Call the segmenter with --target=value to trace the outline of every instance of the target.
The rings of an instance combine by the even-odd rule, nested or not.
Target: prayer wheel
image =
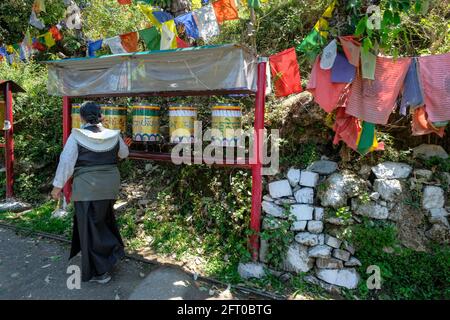
[[[155,104],[147,103],[142,103],[133,106],[132,116],[133,118],[133,124],[132,128],[133,132],[133,141],[148,141],[155,142],[161,140],[160,127],[160,106]]]
[[[169,116],[170,138],[171,143],[191,143],[195,142],[194,131],[194,126],[197,119],[197,109],[187,104],[173,104],[169,106]]]
[[[72,123],[72,128],[81,128],[81,124],[80,109],[80,104],[73,104],[72,107],[71,115]]]
[[[104,119],[102,123],[104,127],[110,129],[115,130],[119,130],[123,133],[125,133],[127,128],[127,106],[102,105],[102,114]]]
[[[226,147],[236,147],[240,139],[239,132],[235,131],[241,129],[241,124],[242,116],[241,107],[237,104],[215,104],[212,108],[212,135],[211,140],[213,144]]]

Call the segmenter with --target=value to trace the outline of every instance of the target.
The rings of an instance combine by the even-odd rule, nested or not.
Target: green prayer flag
[[[375,80],[376,59],[376,55],[372,54],[369,50],[361,50],[361,57],[362,73],[362,77],[366,79]]]
[[[154,27],[142,30],[139,31],[139,35],[141,39],[143,39],[144,43],[145,43],[148,50],[160,50],[161,35],[157,28],[155,27]]]
[[[326,44],[326,40],[325,38],[321,36],[320,32],[315,29],[313,29],[303,40],[297,47],[297,50],[304,53],[307,57],[310,62],[314,62],[314,61],[317,56],[321,51],[321,47],[322,47]]]
[[[360,138],[357,149],[360,154],[364,155],[370,151],[372,146],[373,146],[375,137],[375,124],[363,121],[362,126],[362,130]]]
[[[260,0],[248,0],[248,6],[252,8],[260,8],[261,6]]]

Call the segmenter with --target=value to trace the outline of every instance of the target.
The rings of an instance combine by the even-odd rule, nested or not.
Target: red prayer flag
[[[275,92],[277,97],[282,97],[287,96],[294,93],[298,93],[302,92],[300,73],[296,55],[295,48],[291,48],[274,55],[269,58],[271,69],[273,79],[274,77],[274,82]]]
[[[191,46],[183,40],[177,36],[176,39],[177,44],[177,48],[187,48]]]
[[[235,0],[220,0],[215,2],[211,5],[213,5],[217,21],[220,24],[227,20],[234,20],[239,19],[238,12],[236,5]]]
[[[46,46],[37,40],[35,42],[34,40],[32,44],[32,48],[33,48],[39,51],[44,51],[46,50]]]
[[[64,38],[63,37],[61,33],[56,26],[52,26],[49,30],[49,31],[52,35],[55,41],[60,41]]]
[[[128,52],[134,52],[138,51],[138,33],[136,32],[131,32],[126,34],[120,35],[122,45],[124,49]]]
[[[132,3],[132,0],[118,0],[118,3],[122,5],[128,5]]]

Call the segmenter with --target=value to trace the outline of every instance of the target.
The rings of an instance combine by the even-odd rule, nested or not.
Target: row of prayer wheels
[[[230,147],[236,146],[240,138],[235,130],[241,129],[241,124],[242,116],[241,107],[237,104],[220,104],[218,103],[212,106],[212,129],[218,130],[221,134],[216,137],[212,136],[211,139],[214,144]],[[158,142],[162,140],[160,129],[161,108],[159,105],[151,103],[139,103],[132,106],[132,136],[134,141],[141,142]],[[195,143],[194,128],[195,122],[197,119],[197,107],[186,104],[171,104],[169,107],[169,117],[170,139],[170,143]],[[126,106],[106,105],[101,105],[104,119],[103,126],[110,129],[120,130],[122,133],[126,133],[127,127],[127,112],[128,108]],[[79,103],[72,106],[72,128],[81,128],[80,109]]]

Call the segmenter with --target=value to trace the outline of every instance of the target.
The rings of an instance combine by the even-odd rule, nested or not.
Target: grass
[[[43,232],[66,236],[67,237],[71,237],[71,224],[73,213],[69,206],[69,214],[65,217],[61,219],[57,218],[52,218],[51,216],[56,207],[56,203],[53,201],[49,201],[36,208],[26,212],[18,214],[19,213],[4,212],[0,213],[0,221],[6,223],[12,224],[16,226],[29,229],[33,231]]]

